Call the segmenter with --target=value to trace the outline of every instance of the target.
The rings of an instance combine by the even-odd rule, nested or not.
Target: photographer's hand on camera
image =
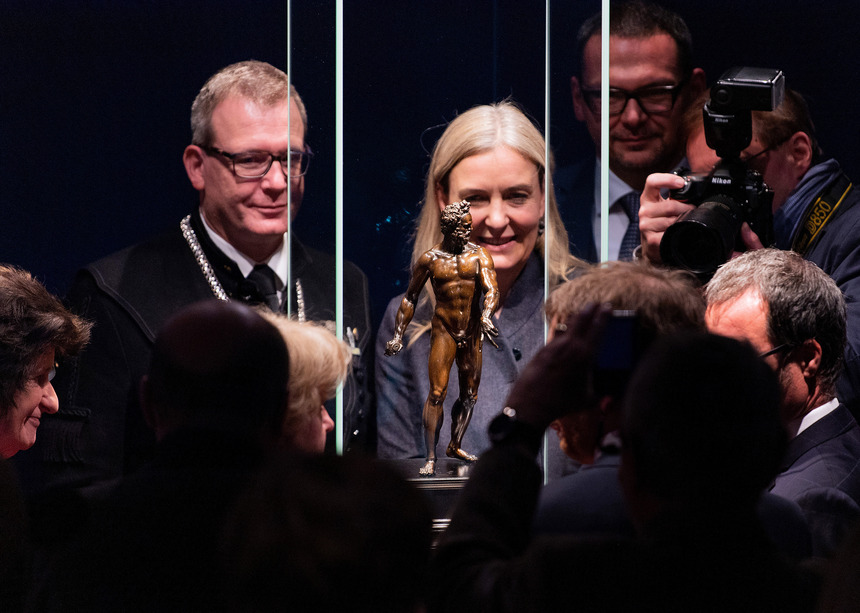
[[[742,241],[746,248],[745,251],[750,251],[765,248],[758,236],[750,227],[748,223],[744,222],[741,226],[740,231],[740,236]],[[732,258],[739,256],[742,252],[733,252]]]
[[[607,306],[595,305],[571,317],[562,324],[555,324],[555,337],[537,353],[518,378],[508,397],[508,406],[516,410],[516,419],[531,428],[542,433],[554,420],[595,401],[592,383],[592,370],[606,323],[612,311]]]
[[[664,198],[661,194],[661,190],[676,189],[682,188],[685,184],[684,178],[675,174],[667,173],[656,173],[648,176],[640,198],[639,223],[642,251],[642,257],[648,262],[654,264],[662,263],[660,252],[660,244],[666,229],[676,221],[679,216],[696,207],[672,199]]]

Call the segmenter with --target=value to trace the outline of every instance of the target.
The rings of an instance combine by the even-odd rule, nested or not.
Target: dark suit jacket
[[[616,453],[603,453],[593,465],[585,465],[575,473],[549,482],[542,488],[534,521],[535,534],[567,533],[572,534],[591,534],[608,533],[631,538],[635,532],[618,479],[618,469],[620,465],[620,455]]]
[[[542,488],[533,524],[534,534],[568,534],[591,535],[607,534],[627,538],[635,536],[635,528],[619,480],[620,454],[609,452],[602,454],[594,464],[584,466],[577,472],[549,482]],[[782,552],[796,559],[804,559],[812,554],[810,530],[799,506],[791,501],[769,493],[764,493],[760,499],[756,511],[767,538]]]
[[[56,487],[76,487],[129,473],[152,455],[155,437],[145,423],[137,402],[137,385],[148,368],[151,349],[158,330],[173,313],[189,304],[214,297],[177,224],[177,227],[152,240],[125,249],[89,265],[78,273],[67,298],[72,309],[95,323],[91,343],[78,358],[62,365],[54,382],[60,399],[60,411],[43,419],[35,446],[17,462],[25,489],[31,492]],[[373,429],[372,374],[373,350],[366,277],[356,266],[344,262],[344,322],[355,331],[358,357],[354,360],[352,377],[347,384],[345,433],[359,432],[346,443],[358,445]],[[335,265],[333,257],[305,247],[293,237],[292,244],[293,279],[301,279],[308,319],[334,320],[335,287]],[[214,246],[195,211],[191,218],[197,237],[227,295],[236,300],[259,301],[262,297],[253,295],[235,263]]]
[[[529,533],[542,476],[533,456],[512,443],[492,448],[480,458],[460,496],[448,529],[439,540],[427,584],[431,591],[429,612],[582,611],[671,611],[812,611],[817,588],[815,580],[779,555],[767,541],[751,509],[735,509],[733,513],[705,510],[683,516],[665,517],[651,524],[639,539],[558,537],[531,540]]]
[[[598,258],[594,237],[594,220],[595,216],[594,193],[594,175],[595,157],[589,156],[573,164],[558,169],[553,178],[557,204],[563,222],[568,233],[571,253],[590,262],[596,262]]]
[[[790,442],[780,472],[771,488],[771,492],[797,502],[807,518],[813,537],[813,550],[816,555],[830,555],[860,518],[860,427],[845,406],[841,406],[802,432]]]

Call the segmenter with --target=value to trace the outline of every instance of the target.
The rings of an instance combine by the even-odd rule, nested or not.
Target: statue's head
[[[443,235],[461,245],[465,245],[469,240],[471,236],[472,222],[470,211],[470,203],[466,200],[450,203],[443,209],[440,219],[440,224]]]

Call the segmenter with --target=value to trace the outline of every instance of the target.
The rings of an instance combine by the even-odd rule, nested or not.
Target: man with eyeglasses
[[[749,168],[760,173],[764,181],[773,191],[773,226],[776,248],[795,251],[816,264],[834,280],[847,299],[848,342],[845,351],[845,366],[837,386],[840,401],[848,405],[855,417],[860,416],[860,193],[842,170],[837,160],[827,157],[819,146],[807,104],[799,93],[786,88],[783,102],[772,112],[752,111],[752,141],[740,155]],[[684,180],[674,174],[659,173],[649,177],[641,198],[640,217],[642,258],[654,264],[662,264],[659,248],[664,232],[680,215],[694,207],[662,196],[661,190],[681,187]],[[691,108],[684,121],[687,138],[687,161],[694,172],[708,173],[718,161],[716,154],[705,142],[702,107],[707,99],[706,93]],[[760,249],[763,243],[744,223],[740,235],[747,249]]]
[[[723,265],[706,287],[706,324],[711,332],[749,341],[777,374],[781,389],[781,418],[790,440],[779,474],[770,487],[771,492],[797,502],[807,519],[812,533],[814,555],[830,556],[860,518],[860,427],[846,406],[840,400],[836,385],[843,366],[843,353],[846,341],[846,304],[841,291],[830,277],[817,266],[794,252],[775,249],[761,249],[747,252]]]
[[[581,26],[577,36],[577,47],[581,61],[579,75],[570,78],[575,118],[584,123],[597,148],[597,160],[587,159],[559,170],[554,178],[560,211],[570,236],[572,253],[591,261],[600,260],[601,213],[600,202],[600,164],[609,161],[609,179],[608,260],[629,260],[639,242],[638,219],[638,198],[650,173],[673,170],[683,158],[684,146],[680,120],[690,103],[705,86],[705,72],[692,66],[690,33],[684,21],[677,15],[657,5],[635,0],[612,5],[609,14],[609,149],[601,155],[601,13],[594,15]]]
[[[307,115],[302,100],[284,72],[264,62],[248,61],[227,66],[209,79],[197,95],[191,109],[192,140],[182,157],[190,182],[199,193],[199,205],[162,236],[118,252],[92,264],[79,273],[67,297],[76,310],[96,323],[92,344],[57,387],[66,404],[53,421],[44,423],[46,435],[38,452],[41,472],[27,479],[36,488],[79,486],[128,473],[149,456],[155,444],[137,403],[137,386],[148,365],[154,337],[166,320],[183,306],[204,299],[237,300],[278,311],[289,310],[298,318],[335,324],[335,258],[305,246],[288,230],[299,209],[304,193],[304,178],[312,153],[306,142]],[[369,368],[373,361],[367,280],[361,270],[344,261],[343,282],[345,336],[353,348],[353,371],[344,393],[346,449],[362,447],[370,434],[372,401]]]

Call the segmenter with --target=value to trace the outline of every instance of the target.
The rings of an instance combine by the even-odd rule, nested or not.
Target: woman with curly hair
[[[27,272],[17,267],[0,264],[0,457],[5,459],[33,446],[42,415],[56,413],[59,407],[57,396],[51,383],[55,372],[57,359],[78,353],[89,339],[91,325],[67,310],[57,298]]]

